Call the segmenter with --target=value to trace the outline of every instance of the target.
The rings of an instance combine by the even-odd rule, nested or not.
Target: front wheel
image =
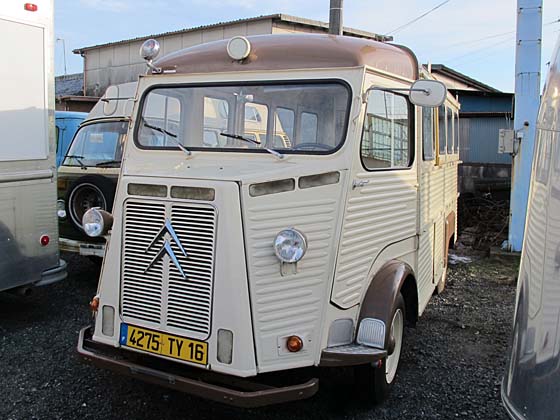
[[[392,319],[390,327],[389,342],[387,346],[388,355],[382,362],[380,366],[375,366],[369,365],[355,367],[356,382],[362,395],[375,404],[380,404],[386,399],[392,386],[395,384],[403,344],[405,317],[406,316],[404,297],[399,293],[394,305],[392,314]]]

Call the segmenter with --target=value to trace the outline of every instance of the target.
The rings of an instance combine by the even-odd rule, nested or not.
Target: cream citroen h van
[[[417,60],[409,50],[397,46],[341,36],[305,35],[269,35],[220,41],[185,49],[152,62],[159,46],[155,40],[146,41],[141,51],[151,70],[140,78],[112,214],[92,208],[82,218],[85,232],[93,236],[107,235],[108,243],[97,294],[92,301],[96,324],[81,331],[78,351],[89,360],[125,374],[208,398],[241,406],[254,406],[309,397],[318,389],[318,379],[304,376],[318,366],[355,366],[357,387],[377,402],[385,398],[396,377],[406,322],[415,323],[434,292],[444,286],[448,245],[455,237],[458,149],[457,102],[446,93],[445,86],[419,71]]]

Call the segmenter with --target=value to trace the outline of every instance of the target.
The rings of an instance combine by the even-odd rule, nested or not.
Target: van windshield
[[[338,148],[344,140],[350,100],[349,90],[344,84],[338,82],[279,83],[160,88],[151,89],[144,97],[136,138],[140,148],[175,149],[178,142],[189,150],[221,150],[254,151],[271,149],[286,153],[328,153]]]
[[[115,122],[99,122],[82,126],[78,131],[71,145],[63,163],[66,166],[110,166],[118,167],[122,158],[123,144],[125,140],[128,125],[128,121],[119,121]]]

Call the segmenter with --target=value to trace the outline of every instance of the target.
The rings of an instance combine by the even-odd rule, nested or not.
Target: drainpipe
[[[329,28],[329,34],[336,35],[343,35],[343,15],[342,17],[343,9],[343,0],[330,0]]]
[[[535,141],[537,116],[540,103],[540,93],[542,30],[542,0],[517,0],[517,28],[515,74],[515,102],[514,125],[518,150],[512,159],[512,174],[508,247],[511,251],[520,252],[522,247],[527,207],[529,195],[529,189]]]

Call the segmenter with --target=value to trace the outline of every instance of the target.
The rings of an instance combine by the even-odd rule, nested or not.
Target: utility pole
[[[517,24],[516,47],[515,80],[515,99],[514,128],[515,132],[514,151],[512,158],[512,174],[508,247],[512,251],[521,251],[525,225],[525,220],[528,201],[530,180],[535,141],[537,116],[540,103],[541,52],[542,42],[542,12],[543,0],[517,0]]]
[[[343,35],[343,0],[330,0],[329,26],[329,34],[338,35]]]
[[[64,71],[64,75],[67,75],[67,71],[66,56],[65,40],[62,38],[57,38],[56,41],[62,41],[63,49],[63,55]]]

